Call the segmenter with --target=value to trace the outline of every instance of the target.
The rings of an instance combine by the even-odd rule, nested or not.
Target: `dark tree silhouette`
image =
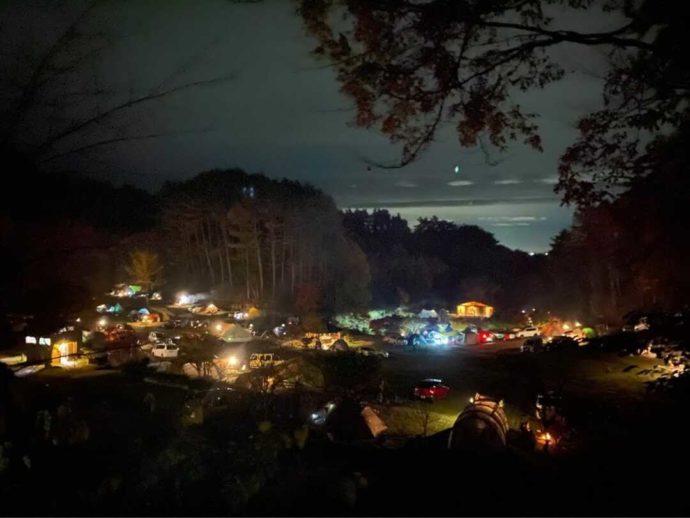
[[[683,3],[633,2],[622,0],[510,0],[504,1],[456,0],[300,0],[300,12],[307,29],[319,42],[314,54],[324,57],[333,65],[343,92],[355,101],[357,125],[378,129],[403,148],[401,160],[389,167],[401,167],[415,160],[430,144],[442,122],[455,123],[461,146],[491,145],[504,150],[510,141],[521,140],[539,151],[541,144],[535,114],[526,113],[511,98],[516,91],[540,88],[563,77],[564,71],[548,52],[551,47],[568,44],[600,47],[608,56],[611,67],[604,84],[604,109],[581,119],[579,126],[581,137],[562,157],[558,189],[566,202],[593,203],[609,195],[611,188],[650,171],[651,151],[661,138],[658,131],[673,132],[688,116],[689,61],[683,49],[688,18]],[[593,32],[583,26],[579,31],[559,28],[559,20],[569,19],[569,13],[586,9],[610,18],[617,26],[602,32]]]

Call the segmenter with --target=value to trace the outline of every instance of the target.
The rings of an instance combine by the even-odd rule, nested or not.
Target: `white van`
[[[160,358],[174,358],[178,357],[180,348],[176,345],[170,344],[156,344],[151,350],[152,356]]]

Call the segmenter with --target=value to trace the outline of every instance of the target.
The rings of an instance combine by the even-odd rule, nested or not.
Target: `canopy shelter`
[[[494,307],[477,301],[469,301],[459,304],[457,307],[456,312],[459,317],[476,318],[490,318],[494,312]]]

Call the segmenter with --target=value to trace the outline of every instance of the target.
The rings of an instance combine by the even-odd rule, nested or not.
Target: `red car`
[[[492,332],[485,330],[480,330],[478,334],[479,339],[479,343],[482,344],[486,343],[493,342],[494,338],[494,336]]]
[[[443,399],[448,395],[450,388],[443,384],[442,380],[438,379],[424,379],[414,387],[414,396],[421,399],[427,399],[431,400],[436,399]]]

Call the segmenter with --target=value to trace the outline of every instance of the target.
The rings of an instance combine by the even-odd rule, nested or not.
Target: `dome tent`
[[[222,331],[219,337],[222,340],[230,343],[245,342],[253,339],[253,335],[251,332],[237,324],[228,324],[226,328]]]
[[[344,339],[340,338],[335,341],[331,347],[332,350],[337,351],[349,351],[350,349],[349,345],[347,343]]]
[[[448,448],[467,451],[487,453],[500,451],[506,447],[508,430],[509,428],[502,401],[478,394],[476,394],[468,405],[458,417],[451,431],[448,441]]]
[[[432,319],[437,319],[439,316],[437,312],[433,309],[430,310],[422,309],[418,315],[419,318]]]

